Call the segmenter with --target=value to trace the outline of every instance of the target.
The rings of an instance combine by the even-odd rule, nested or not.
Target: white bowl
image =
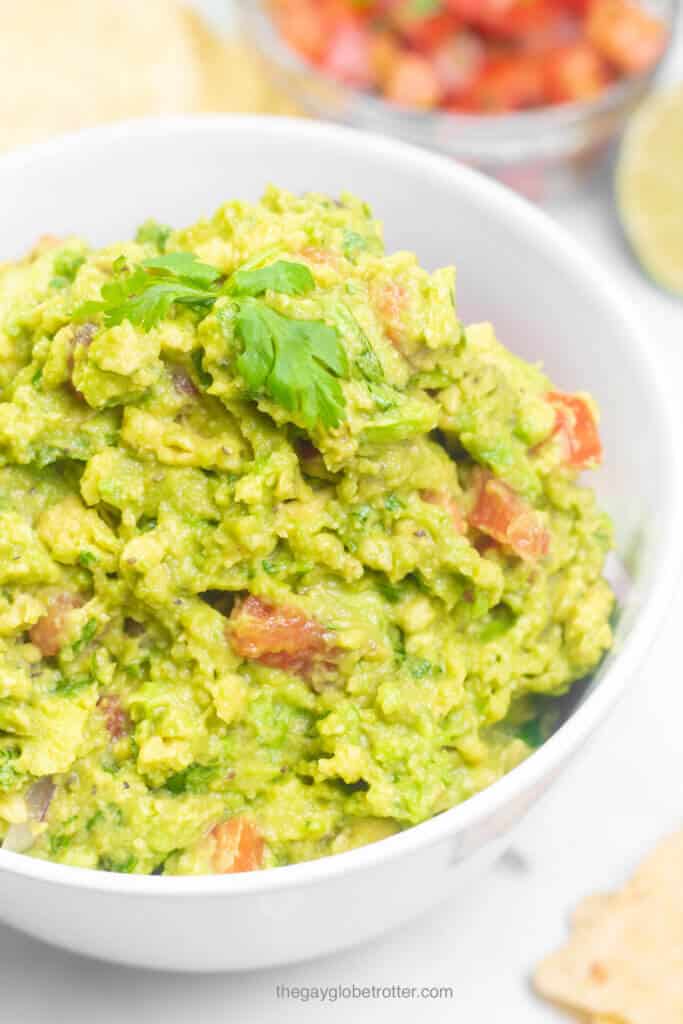
[[[41,233],[79,234],[98,244],[125,238],[148,216],[179,225],[191,222],[231,197],[256,198],[270,180],[298,192],[351,190],[367,198],[386,225],[388,246],[415,250],[430,267],[455,262],[459,273],[459,307],[468,320],[491,319],[505,343],[529,360],[542,360],[559,388],[590,390],[601,404],[606,461],[595,482],[617,525],[618,553],[629,571],[613,649],[567,722],[536,754],[498,783],[459,807],[380,843],[320,861],[244,875],[179,878],[127,876],[70,868],[0,851],[0,919],[44,940],[89,955],[133,965],[186,970],[244,969],[291,962],[340,949],[379,934],[444,898],[493,861],[510,841],[511,830],[575,754],[618,699],[646,653],[669,600],[681,559],[681,493],[674,418],[660,388],[648,334],[605,271],[543,214],[498,185],[455,163],[386,139],[308,122],[261,118],[213,117],[140,122],[101,129],[14,153],[0,161],[0,261],[21,255]]]

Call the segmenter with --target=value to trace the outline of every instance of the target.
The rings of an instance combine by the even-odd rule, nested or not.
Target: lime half
[[[654,95],[644,103],[631,120],[622,143],[617,172],[617,199],[622,225],[644,269],[661,286],[679,295],[683,295],[683,87],[678,86],[675,90]]]

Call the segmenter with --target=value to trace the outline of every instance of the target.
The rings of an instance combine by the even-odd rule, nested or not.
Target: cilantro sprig
[[[348,358],[335,329],[320,321],[299,320],[288,318],[256,299],[245,299],[240,303],[236,319],[236,333],[244,348],[237,361],[237,368],[253,396],[263,395],[299,417],[309,430],[319,423],[327,427],[337,427],[345,416],[345,401],[339,378],[349,377]]]
[[[193,253],[177,252],[146,260],[131,269],[123,256],[113,264],[114,278],[101,287],[101,300],[82,304],[73,317],[82,321],[101,315],[107,328],[126,321],[148,332],[167,316],[174,305],[184,306],[206,316],[219,297],[226,296],[235,303],[235,334],[243,349],[237,359],[237,368],[251,396],[269,399],[295,415],[309,430],[318,425],[337,427],[345,417],[345,400],[340,381],[349,375],[348,359],[337,329],[319,320],[298,320],[276,311],[262,299],[269,291],[291,296],[303,296],[314,289],[315,281],[309,268],[303,264],[280,259],[265,267],[238,269],[226,282],[218,269],[198,260]]]
[[[221,277],[220,271],[199,261],[191,253],[173,253],[144,261],[131,271],[124,257],[120,257],[113,265],[114,278],[101,287],[101,301],[86,302],[75,313],[75,318],[82,321],[102,313],[106,327],[119,325],[126,320],[146,331],[150,330],[166,317],[175,303],[208,311],[218,297],[219,289],[215,284]]]
[[[129,267],[124,256],[113,263],[114,278],[101,287],[101,300],[84,303],[75,311],[74,318],[82,321],[101,314],[106,326],[115,326],[126,320],[146,331],[150,330],[165,318],[175,304],[185,305],[206,314],[221,295],[226,294],[237,298],[262,296],[269,290],[289,295],[302,295],[313,289],[315,283],[309,268],[305,265],[281,260],[263,268],[236,271],[226,284],[219,269],[199,261],[193,253],[177,252],[145,260],[134,268]]]

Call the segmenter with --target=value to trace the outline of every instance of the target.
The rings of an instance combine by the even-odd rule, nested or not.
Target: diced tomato
[[[445,0],[422,8],[412,0],[272,0],[275,17],[286,40],[306,58],[322,65],[329,74],[351,86],[380,93],[392,103],[418,110],[444,109],[476,114],[499,113],[594,98],[607,88],[613,76],[641,72],[651,67],[664,50],[668,31],[663,21],[645,11],[635,0]]]
[[[385,84],[385,97],[391,102],[404,106],[419,109],[431,109],[437,106],[442,96],[437,75],[431,63],[426,57],[412,53],[404,53],[399,58]]]
[[[667,38],[667,29],[661,20],[649,14],[638,5],[630,0],[591,0],[586,23],[586,36],[600,54],[622,72],[629,74],[643,73],[653,67],[663,52]]]
[[[464,535],[466,528],[466,524],[462,513],[456,500],[445,492],[441,491],[424,490],[420,492],[421,499],[429,504],[444,508],[449,514],[456,532]]]
[[[234,651],[242,657],[309,679],[317,667],[332,667],[336,654],[330,633],[319,623],[295,609],[279,607],[250,595],[234,607],[226,631],[226,635]]]
[[[518,55],[516,56],[499,56],[488,61],[472,86],[455,104],[456,109],[472,112],[502,113],[536,106],[542,103],[544,95],[544,78],[542,66],[536,57]]]
[[[279,28],[286,41],[305,57],[317,63],[324,57],[329,41],[328,24],[312,0],[304,0],[304,2],[279,4],[276,10]]]
[[[403,50],[393,33],[386,31],[379,31],[373,34],[370,47],[370,59],[374,78],[379,87],[383,89],[385,85],[392,75],[397,64],[401,58]]]
[[[410,3],[399,4],[391,20],[400,34],[408,44],[423,53],[428,53],[448,39],[454,36],[461,27],[461,22],[452,12],[447,10],[437,11],[432,14],[422,14]]]
[[[499,543],[508,547],[521,558],[528,561],[534,561],[548,554],[550,537],[540,521],[537,512],[507,485],[486,471],[480,471],[475,482],[476,494],[475,505],[469,517],[470,524]]]
[[[559,439],[562,446],[565,463],[575,469],[585,469],[599,464],[602,459],[602,447],[595,415],[589,403],[579,395],[573,395],[556,392],[551,392],[546,396],[555,409],[556,415],[554,432]]]
[[[592,0],[559,0],[565,9],[579,17],[583,17],[587,14],[591,1]]]
[[[376,308],[388,336],[394,346],[398,347],[403,336],[404,327],[403,322],[407,299],[407,294],[405,288],[397,282],[391,281],[374,290],[373,296]]]
[[[602,58],[592,46],[584,41],[552,50],[544,57],[543,63],[546,100],[551,103],[575,102],[589,100],[601,94],[609,82],[608,70]]]
[[[307,260],[312,263],[321,266],[326,266],[335,268],[339,266],[339,258],[338,254],[328,249],[324,249],[316,247],[306,247],[301,251],[301,255]]]
[[[349,85],[361,88],[368,88],[373,84],[374,78],[371,59],[370,36],[366,30],[356,25],[348,24],[340,27],[334,34],[324,57],[323,66],[332,76]]]
[[[105,720],[105,724],[111,738],[117,740],[130,733],[132,726],[131,719],[121,704],[120,698],[115,694],[104,694],[98,701],[98,708]]]
[[[50,234],[44,234],[37,239],[28,255],[28,260],[34,260],[50,250],[57,248],[63,245],[65,241],[63,238]]]
[[[467,92],[474,84],[485,62],[485,48],[481,39],[472,32],[462,31],[457,36],[438,47],[432,54],[432,62],[443,96],[453,97]]]
[[[444,0],[446,7],[464,21],[475,22],[479,19],[491,20],[505,16],[516,4],[518,0]]]
[[[84,601],[79,595],[71,593],[63,593],[55,596],[49,603],[47,611],[29,630],[30,641],[37,646],[44,657],[52,657],[58,654],[64,643],[70,613],[83,605]]]
[[[480,3],[472,0],[449,0],[451,8],[470,24],[489,35],[522,42],[527,46],[537,45],[541,42],[552,40],[555,35],[561,35],[566,29],[566,19],[567,13],[556,0],[484,0]]]
[[[214,827],[211,832],[215,845],[211,860],[214,872],[218,874],[247,872],[259,869],[263,866],[264,840],[254,823],[244,816],[237,816]]]

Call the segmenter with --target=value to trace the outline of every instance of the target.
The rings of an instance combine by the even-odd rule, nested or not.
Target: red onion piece
[[[33,820],[41,822],[45,820],[53,796],[56,788],[52,780],[51,776],[45,776],[37,781],[28,791],[26,795],[26,801],[30,816]]]

